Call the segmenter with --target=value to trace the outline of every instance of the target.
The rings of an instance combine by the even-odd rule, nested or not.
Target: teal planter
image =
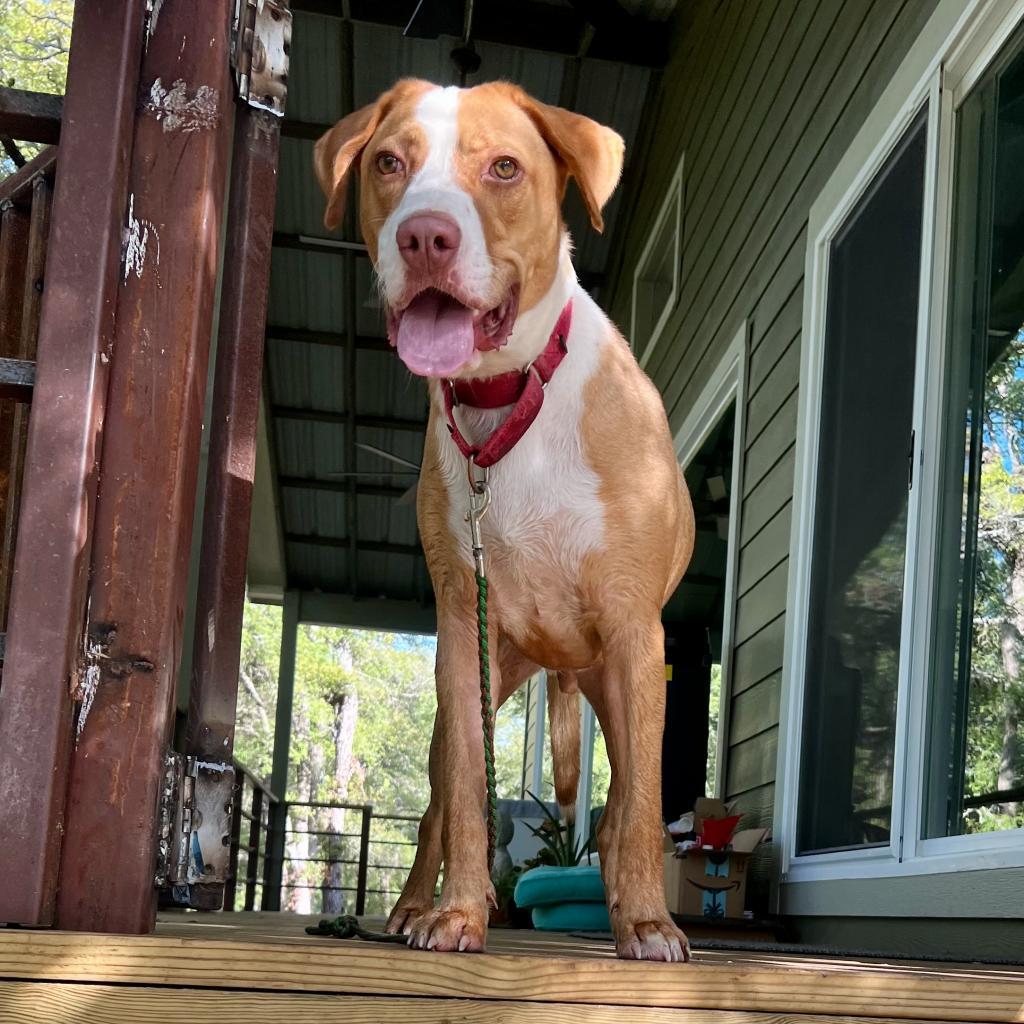
[[[585,864],[572,867],[540,866],[521,875],[515,888],[514,899],[517,906],[530,909],[534,927],[540,930],[561,930],[608,931],[611,926],[606,906],[605,892],[599,869]]]

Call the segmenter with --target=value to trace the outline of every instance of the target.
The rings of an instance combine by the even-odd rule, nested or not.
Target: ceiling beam
[[[339,239],[275,231],[273,235],[273,247],[278,248],[283,248],[328,255],[342,255],[351,254],[361,257],[368,257],[368,251],[366,245],[362,242],[350,241]]]
[[[349,415],[345,412],[319,410],[276,405],[270,409],[274,417],[279,418],[328,423],[335,423],[345,425],[349,423]],[[355,425],[359,427],[400,430],[423,433],[427,425],[426,421],[412,420],[394,417],[359,414],[355,418]]]
[[[587,52],[589,57],[649,67],[663,67],[668,60],[668,32],[663,24],[648,22],[622,11],[622,17],[611,18],[605,4],[595,5],[593,10],[586,10],[590,5],[557,6],[543,0],[518,0],[514,3],[488,3],[475,5],[472,38],[477,42],[497,43],[537,51],[573,56],[578,55],[592,18],[599,19]],[[415,5],[410,0],[348,0],[350,20],[405,29]],[[291,0],[293,12],[343,17],[343,0]],[[450,8],[459,15],[449,24],[435,23],[433,30],[454,29],[443,34],[456,36],[461,33],[462,3],[454,3]],[[417,34],[415,23],[411,34]]]
[[[285,488],[311,490],[346,494],[350,490],[346,481],[304,477],[280,477],[279,482],[281,487]],[[409,488],[366,483],[356,483],[356,490],[358,494],[372,497],[382,497],[398,500],[408,493]]]
[[[410,556],[419,556],[423,554],[422,549],[418,544],[414,545],[380,541],[370,541],[358,537],[357,544],[359,550],[370,553],[392,554]],[[286,533],[285,538],[286,542],[328,548],[350,550],[352,545],[351,539],[346,537],[326,537],[318,535],[312,535],[292,533]]]
[[[436,632],[436,610],[431,604],[423,605],[415,601],[364,597],[357,600],[348,594],[324,592],[314,586],[304,587],[299,582],[299,621],[305,623],[365,628],[393,632],[431,634]]]
[[[344,348],[346,342],[346,334],[342,332],[323,331],[269,324],[266,329],[267,340],[290,341]],[[392,347],[385,338],[356,335],[356,348],[362,350],[389,352]]]

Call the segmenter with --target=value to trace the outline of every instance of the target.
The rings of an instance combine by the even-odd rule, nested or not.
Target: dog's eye
[[[492,164],[491,169],[492,174],[500,180],[509,181],[513,179],[517,176],[519,169],[518,165],[515,160],[509,157],[504,157],[497,160]]]
[[[379,172],[384,175],[391,175],[397,173],[402,170],[402,161],[394,154],[385,152],[378,155],[376,159],[376,165]]]

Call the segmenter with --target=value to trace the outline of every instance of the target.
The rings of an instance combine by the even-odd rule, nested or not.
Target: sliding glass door
[[[957,155],[954,184],[954,226],[944,463],[939,507],[940,523],[939,573],[923,839],[1024,827],[1024,745],[1018,733],[1024,720],[1024,52],[1013,46],[976,87],[957,112]]]

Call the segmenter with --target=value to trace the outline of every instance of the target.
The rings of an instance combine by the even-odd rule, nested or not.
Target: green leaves
[[[531,832],[543,845],[549,856],[544,861],[554,866],[570,867],[578,865],[584,855],[593,845],[593,832],[584,839],[576,840],[574,827],[552,815],[547,805],[532,792],[528,792],[529,797],[539,806],[544,822],[538,827],[527,824]]]

